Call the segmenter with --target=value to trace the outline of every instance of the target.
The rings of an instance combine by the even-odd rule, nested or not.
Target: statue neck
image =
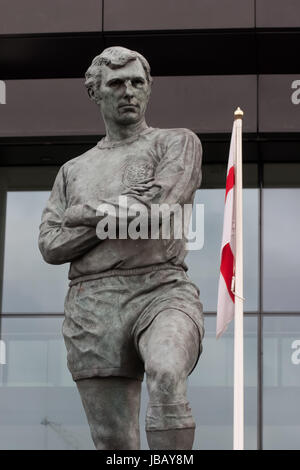
[[[140,122],[127,125],[121,125],[113,123],[112,125],[106,126],[106,141],[109,142],[121,141],[138,135],[146,129],[149,128],[145,121],[145,118]]]

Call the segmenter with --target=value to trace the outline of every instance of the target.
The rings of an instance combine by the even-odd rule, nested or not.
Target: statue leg
[[[97,450],[138,450],[140,446],[139,419],[140,403],[141,381],[124,377],[95,377],[76,381],[77,388],[78,388],[85,411],[94,443]]]
[[[199,355],[200,337],[198,329],[194,322],[183,312],[173,309],[168,309],[158,314],[150,325],[141,335],[139,342],[139,351],[144,361],[149,397],[146,419],[146,430],[149,447],[154,450],[187,450],[192,449],[194,438],[195,423],[187,399],[187,377],[195,365]]]

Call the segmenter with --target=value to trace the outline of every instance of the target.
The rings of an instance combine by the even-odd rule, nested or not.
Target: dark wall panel
[[[88,31],[102,31],[102,0],[4,0],[0,0],[0,34],[41,33],[71,32]]]
[[[104,6],[104,30],[108,31],[129,30],[189,29],[214,28],[249,28],[254,27],[254,0],[187,0],[189,1],[177,0],[106,0]]]
[[[71,34],[14,36],[10,37],[4,36],[0,36],[0,76],[1,80],[28,79],[53,78],[79,78],[83,77],[94,56],[98,55],[104,48],[102,33],[73,33]]]
[[[84,86],[84,79],[46,79],[44,80],[12,80],[6,82],[6,104],[0,106],[0,119],[1,125],[0,136],[41,136],[99,134],[104,134],[104,126],[98,108],[89,98]]]
[[[216,30],[155,31],[123,32],[116,31],[103,33],[91,32],[32,35],[0,36],[0,80],[51,78],[79,78],[83,76],[93,57],[103,51],[105,47],[120,46],[139,51],[149,60],[153,74],[157,76],[174,75],[221,75],[284,74],[296,74],[300,72],[300,62],[297,58],[297,52],[300,48],[300,28],[293,29],[253,30],[246,29]]]
[[[256,37],[250,30],[239,30],[239,32],[214,30],[214,32],[185,30],[184,32],[159,32],[121,33],[113,32],[104,34],[107,47],[120,45],[140,52],[149,60],[153,74],[157,76],[172,75],[235,75],[256,73]]]
[[[300,4],[299,0],[256,0],[256,23],[257,27],[300,27]]]
[[[257,128],[256,117],[256,76],[195,76],[193,77],[158,77],[154,79],[152,99],[149,106],[149,123],[154,126],[161,127],[186,127],[200,133],[221,132],[230,132],[232,127],[233,113],[239,105],[245,113],[244,122],[244,132],[256,132]]]
[[[259,131],[264,132],[300,132],[300,75],[263,75],[259,77]]]
[[[232,126],[233,114],[236,107],[240,106],[245,112],[244,128],[245,132],[256,132],[256,76],[195,76],[193,77],[156,77],[154,81],[152,95],[147,115],[149,125],[160,127],[186,127],[201,133],[229,132]],[[1,136],[31,136],[94,135],[105,134],[104,125],[96,105],[90,101],[84,87],[82,79],[46,79],[44,80],[14,80],[6,82],[7,95],[6,104],[0,106]]]

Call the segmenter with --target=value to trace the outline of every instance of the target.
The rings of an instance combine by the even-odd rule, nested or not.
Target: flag
[[[236,180],[235,167],[237,147],[237,120],[235,120],[233,125],[228,162],[226,183],[224,216],[222,241],[221,248],[221,255],[220,272],[218,294],[217,317],[217,328],[216,335],[218,339],[223,334],[234,315],[235,296],[233,292],[234,288],[234,273],[236,246],[236,239],[235,226],[236,222],[235,193],[235,186]]]

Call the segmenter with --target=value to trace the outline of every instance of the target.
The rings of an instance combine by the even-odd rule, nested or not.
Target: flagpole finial
[[[235,111],[234,114],[235,119],[242,119],[244,114],[244,113],[240,108],[239,106]]]

